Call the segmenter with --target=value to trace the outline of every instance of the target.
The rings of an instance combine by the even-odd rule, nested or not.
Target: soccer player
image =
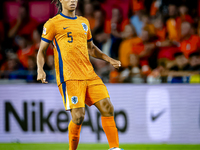
[[[114,113],[113,105],[111,103],[108,92],[105,86],[100,78],[95,73],[91,64],[89,60],[89,55],[106,61],[113,65],[115,68],[119,68],[121,66],[121,62],[113,59],[109,57],[100,51],[93,43],[89,24],[87,19],[83,17],[75,16],[75,10],[77,6],[78,0],[53,0],[53,2],[56,2],[58,7],[58,14],[54,17],[46,22],[44,26],[40,46],[37,57],[37,62],[38,70],[37,80],[41,80],[43,83],[47,83],[46,79],[46,75],[43,69],[45,61],[44,55],[45,51],[48,47],[50,42],[53,42],[54,46],[54,57],[57,82],[63,101],[66,110],[70,110],[72,119],[68,126],[69,136],[69,150],[76,150],[78,145],[80,135],[81,127],[84,118],[85,110],[85,104],[89,105],[87,106],[95,105],[101,114],[102,126],[108,140],[110,150],[121,150],[119,147],[118,133],[114,119],[113,113]]]

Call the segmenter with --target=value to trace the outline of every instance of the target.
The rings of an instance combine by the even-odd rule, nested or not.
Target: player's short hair
[[[56,3],[55,4],[58,9],[57,15],[58,14],[62,12],[62,5],[60,1],[61,0],[52,0],[52,3]]]

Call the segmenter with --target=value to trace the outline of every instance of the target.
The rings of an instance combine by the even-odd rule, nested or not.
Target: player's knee
[[[113,103],[107,102],[105,102],[103,108],[104,106],[102,113],[103,116],[113,116],[114,114],[114,108],[112,104]]]
[[[76,115],[73,119],[73,122],[78,125],[81,125],[83,122],[84,118],[84,114],[80,114]]]
[[[77,109],[73,109],[71,110],[72,120],[75,124],[80,125],[81,125],[84,119],[85,113],[85,109],[83,108],[79,108]]]
[[[113,116],[114,114],[114,108],[112,104],[109,104],[107,112],[109,115],[109,116]]]

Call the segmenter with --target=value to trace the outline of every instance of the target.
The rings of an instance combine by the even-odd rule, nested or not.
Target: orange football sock
[[[110,148],[117,147],[118,149],[119,145],[119,142],[118,133],[114,119],[114,116],[110,116],[112,117],[101,117],[102,125],[104,131],[107,137],[107,138],[109,145]]]
[[[69,150],[76,150],[79,142],[80,133],[81,129],[81,125],[77,125],[71,121],[70,122],[68,128],[69,133],[68,131],[69,139]]]

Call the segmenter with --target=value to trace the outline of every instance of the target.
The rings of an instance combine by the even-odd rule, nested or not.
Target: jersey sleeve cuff
[[[46,41],[44,42],[50,43],[52,41],[42,37],[41,40]]]
[[[89,42],[90,42],[94,39],[92,38],[88,40],[86,41]]]

